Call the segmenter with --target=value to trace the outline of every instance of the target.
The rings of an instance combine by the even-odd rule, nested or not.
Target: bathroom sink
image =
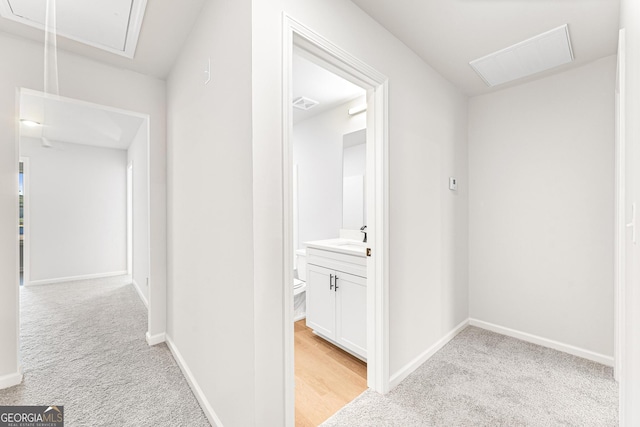
[[[352,246],[360,248],[366,247],[366,243],[352,240],[342,239],[337,239],[333,244],[337,246]]]
[[[338,246],[344,249],[354,250],[358,251],[362,251],[366,248],[362,245],[361,245],[350,243],[346,243],[342,244],[342,243],[335,246]]]
[[[366,243],[353,240],[343,239],[327,239],[329,240],[324,240],[309,242],[305,242],[307,247],[313,247],[326,250],[361,256],[364,256],[366,251]]]

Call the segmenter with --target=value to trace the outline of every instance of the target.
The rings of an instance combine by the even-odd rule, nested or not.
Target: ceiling
[[[619,22],[619,0],[388,0],[351,0],[403,42],[442,75],[467,94],[471,96],[515,85],[587,63],[616,53]],[[570,64],[507,84],[489,88],[467,63],[471,61],[552,29],[564,24],[568,24],[575,60]]]
[[[44,137],[52,143],[62,142],[116,149],[127,149],[130,145],[144,121],[143,117],[129,114],[110,108],[88,103],[60,98],[45,98],[40,94],[33,92],[22,92],[20,100],[20,119],[38,122],[41,126],[31,127],[21,121],[20,130],[21,137],[38,138]]]
[[[309,59],[303,56],[305,52],[297,50],[293,57],[293,99],[292,101],[300,97],[305,97],[319,102],[317,106],[305,111],[293,107],[293,115],[294,123],[297,123],[343,104],[358,97],[366,95],[366,91],[359,87],[314,63]]]
[[[619,15],[619,0],[355,0],[351,0],[401,40],[441,74],[468,95],[475,95],[528,81],[584,64],[616,52]],[[166,77],[186,40],[200,11],[207,0],[152,0],[147,2],[144,19],[134,59],[130,59],[62,37],[58,41],[59,48],[116,66],[160,78]],[[504,85],[489,88],[467,63],[471,61],[564,24],[568,24],[575,60],[570,64]],[[43,43],[42,31],[4,18],[0,18],[0,31],[28,38]]]
[[[63,37],[58,37],[57,45],[59,49],[65,50],[118,67],[131,70],[163,79],[168,75],[186,40],[200,11],[206,0],[148,0],[141,28],[134,59],[109,52]],[[42,29],[35,28],[4,18],[0,18],[0,31],[27,38],[40,43],[44,42]],[[99,0],[82,0],[86,3],[97,4]],[[132,0],[117,0],[117,3],[128,2]],[[64,2],[59,0],[59,9]],[[103,0],[108,3],[116,0]],[[16,2],[26,0],[12,0]],[[109,5],[113,9],[116,5]],[[41,3],[45,0],[36,0]]]

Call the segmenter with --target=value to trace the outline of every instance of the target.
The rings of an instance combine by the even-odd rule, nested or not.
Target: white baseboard
[[[215,427],[223,427],[223,424],[211,406],[180,353],[169,336],[167,336],[167,344],[173,356],[181,370],[208,420]]]
[[[469,322],[468,319],[462,322],[433,345],[390,377],[390,389],[394,388],[399,384],[420,366],[430,358],[464,329],[468,326]]]
[[[0,376],[0,389],[4,389],[12,387],[18,385],[22,383],[23,376],[20,368],[19,371],[15,373],[7,375]]]
[[[614,358],[570,345],[531,334],[483,321],[476,319],[469,319],[469,325],[477,327],[539,345],[563,352],[609,366],[614,366]]]
[[[149,346],[152,346],[160,344],[164,342],[166,342],[166,334],[164,333],[158,334],[151,336],[148,331],[146,334],[146,340]]]
[[[142,291],[137,283],[134,279],[132,279],[132,283],[135,290],[137,291],[138,295],[146,307],[149,309],[149,305],[147,300]]]
[[[83,280],[87,280],[94,279],[111,277],[127,275],[127,271],[117,271],[115,272],[102,273],[85,275],[65,277],[51,279],[33,280],[27,283],[24,283],[25,286],[30,286],[50,284]]]

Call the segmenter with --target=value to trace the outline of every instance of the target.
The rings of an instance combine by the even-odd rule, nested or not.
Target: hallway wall
[[[20,144],[20,156],[29,158],[29,221],[30,285],[74,280],[100,275],[126,275],[126,151],[68,143],[55,142],[51,148],[43,147],[40,139],[22,138]]]
[[[589,352],[603,363],[613,363],[613,290],[614,120],[615,58],[611,56],[559,74],[469,99],[469,167],[470,181],[469,210],[470,318],[536,336]]]
[[[212,422],[230,426],[253,426],[256,422],[254,411],[254,278],[252,252],[253,247],[251,128],[251,17],[249,0],[211,0],[206,3],[167,81],[169,166],[168,171],[169,208],[168,213],[169,241],[168,338],[173,350],[179,354],[205,400],[203,405]],[[211,80],[206,86],[204,70],[211,58]]]
[[[148,136],[148,126],[145,120],[127,151],[127,161],[132,163],[133,167],[133,252],[132,279],[148,303],[149,297],[149,288],[148,284],[149,272],[149,208],[148,203],[149,175],[148,152],[147,148]]]
[[[411,372],[434,345],[468,317],[467,247],[467,98],[462,93],[368,15],[348,0],[276,0],[267,2],[253,0],[253,129],[255,314],[256,360],[256,418],[263,425],[283,425],[285,416],[282,397],[286,392],[284,381],[284,340],[282,325],[284,275],[283,271],[282,126],[282,21],[284,12],[389,77],[389,157],[390,245],[389,264],[390,377],[396,382]],[[458,177],[459,185],[457,193],[447,189],[449,176]]]
[[[390,377],[407,375],[432,346],[468,317],[467,278],[467,194],[466,97],[360,9],[348,0],[234,1],[213,0],[206,4],[168,80],[169,182],[169,339],[190,372],[207,412],[226,425],[285,425],[284,340],[282,324],[284,281],[283,271],[282,136],[282,12],[288,12],[390,77],[390,201],[393,208],[391,219]],[[211,57],[212,81],[206,86],[201,71]],[[457,193],[448,190],[448,176],[456,176],[461,184]]]

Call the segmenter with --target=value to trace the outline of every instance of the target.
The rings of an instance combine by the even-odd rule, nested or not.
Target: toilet
[[[293,283],[294,303],[294,321],[300,320],[306,317],[306,249],[299,249],[295,251],[294,267],[297,273],[294,277]]]

